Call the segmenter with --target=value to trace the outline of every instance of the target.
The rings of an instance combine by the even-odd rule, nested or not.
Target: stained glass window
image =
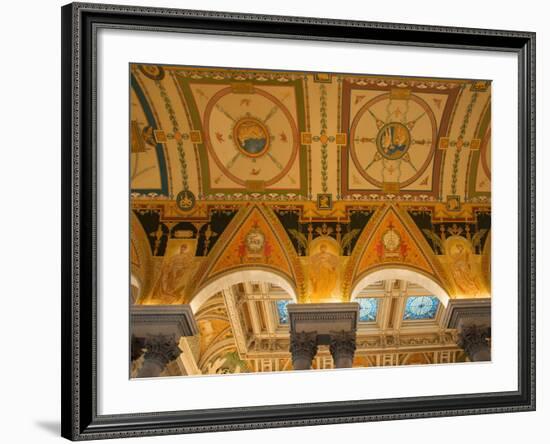
[[[286,300],[279,300],[276,302],[279,319],[279,323],[282,324],[287,324],[289,320],[288,312],[287,309],[287,305],[292,301]]]
[[[412,296],[407,298],[403,319],[404,320],[420,320],[433,319],[439,306],[439,299],[435,296]]]
[[[379,302],[379,298],[360,298],[356,300],[359,303],[360,307],[359,321],[364,322],[375,321],[377,316]]]

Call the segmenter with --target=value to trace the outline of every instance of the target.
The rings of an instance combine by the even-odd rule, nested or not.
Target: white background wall
[[[0,217],[0,295],[3,304],[0,309],[0,434],[2,443],[43,443],[59,441],[60,381],[60,136],[60,6],[64,3],[58,0],[24,1],[9,0],[2,4],[0,90],[0,105],[2,136],[0,140],[0,179],[3,211]],[[542,250],[549,248],[543,226],[550,210],[550,204],[543,202],[543,196],[550,195],[549,180],[544,177],[544,166],[550,159],[543,151],[546,110],[550,102],[549,91],[542,82],[549,56],[550,34],[545,30],[550,17],[542,1],[482,1],[461,0],[447,4],[439,0],[376,2],[341,0],[331,2],[284,0],[269,2],[246,0],[131,1],[117,0],[117,3],[287,15],[318,16],[380,21],[536,31],[537,39],[538,209],[538,302],[538,407],[537,412],[313,427],[135,439],[125,442],[191,442],[195,443],[236,442],[341,442],[357,439],[372,442],[445,443],[518,441],[545,442],[548,428],[544,421],[550,419],[550,392],[544,378],[549,329],[543,321],[550,307],[543,299],[549,284],[544,281],[545,267]]]

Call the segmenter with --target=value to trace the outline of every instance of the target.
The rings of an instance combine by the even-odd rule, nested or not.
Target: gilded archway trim
[[[254,268],[250,267],[241,267],[229,270],[206,281],[194,292],[192,297],[189,302],[194,313],[198,313],[211,297],[215,296],[216,293],[230,288],[233,285],[244,282],[257,281],[267,282],[277,285],[285,290],[294,302],[298,302],[298,295],[293,281],[287,276],[271,268],[255,266]]]

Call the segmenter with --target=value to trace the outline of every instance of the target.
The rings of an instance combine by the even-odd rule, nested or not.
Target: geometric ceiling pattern
[[[131,82],[132,189],[136,195],[174,197],[181,191],[189,190],[202,199],[271,197],[285,199],[312,200],[319,194],[331,194],[334,199],[375,199],[398,194],[409,199],[450,202],[450,207],[461,202],[490,200],[490,81],[431,79],[245,70],[144,65],[132,65]]]
[[[285,367],[287,361],[264,361],[263,346],[288,351],[288,303],[359,302],[360,328],[366,342],[379,343],[381,329],[403,329],[408,334],[426,334],[425,341],[432,341],[449,298],[489,298],[491,294],[491,81],[473,79],[455,79],[159,65],[131,64],[129,91],[130,110],[131,296],[134,304],[191,304],[198,320],[201,343],[191,344],[201,373]],[[412,363],[441,359],[435,355],[420,353],[394,358]],[[367,366],[382,358],[358,353],[359,364]],[[226,362],[228,368],[216,370],[214,363]]]

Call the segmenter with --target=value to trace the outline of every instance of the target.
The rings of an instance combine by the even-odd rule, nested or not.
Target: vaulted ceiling
[[[406,78],[348,75],[133,65],[131,75],[132,139],[132,190],[138,195],[175,197],[180,191],[188,189],[201,199],[241,198],[245,195],[267,194],[272,199],[315,199],[318,194],[330,193],[334,199],[378,199],[388,195],[398,195],[405,199],[444,201],[456,196],[463,202],[489,201],[490,192],[490,81]]]
[[[432,279],[450,297],[485,297],[491,292],[489,283],[491,183],[491,85],[490,81],[168,66],[132,64],[130,69],[132,240],[132,269],[139,288],[137,299],[154,303],[159,279],[167,263],[161,259],[179,255],[187,274],[181,300],[174,296],[173,302],[190,300],[227,271],[253,266],[274,269],[299,300],[307,302],[318,283],[312,283],[311,263],[330,254],[337,258],[337,281],[322,284],[337,290],[319,292],[318,299],[351,298],[355,284],[368,272],[384,266],[409,268]]]

